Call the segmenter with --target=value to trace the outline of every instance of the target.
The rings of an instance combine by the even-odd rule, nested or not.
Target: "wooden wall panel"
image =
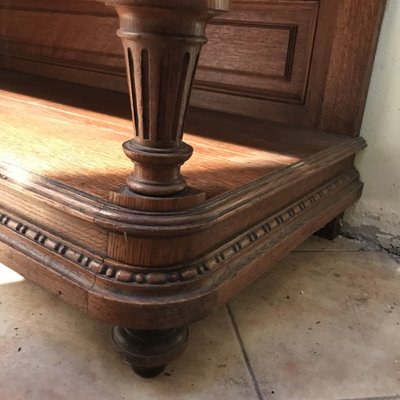
[[[318,11],[318,0],[272,1],[235,0],[229,14],[212,22],[208,28],[209,43],[204,48],[195,82],[195,88],[205,91],[218,92],[261,99],[267,99],[287,102],[304,103]],[[100,3],[85,1],[16,0],[11,4],[2,0],[2,30],[0,40],[0,53],[8,56],[2,63],[7,67],[83,83],[92,84],[111,89],[126,90],[123,54],[121,44],[115,33],[119,23],[113,11]],[[88,77],[88,70],[93,73],[92,78]]]
[[[318,1],[251,1],[235,0],[231,12],[226,16],[211,22],[207,32],[209,42],[204,49],[194,87],[204,90],[257,98],[302,103],[305,97],[309,68],[313,45],[318,5]],[[3,28],[0,40],[0,50],[11,57],[6,66],[11,64],[20,69],[25,61],[25,70],[57,77],[61,67],[120,76],[121,84],[115,85],[115,80],[101,79],[99,85],[110,89],[125,90],[123,53],[119,39],[114,35],[119,24],[113,12],[101,4],[84,1],[71,1],[64,7],[65,2],[42,0],[35,2],[27,0],[18,0],[11,5],[3,3]],[[70,71],[62,74],[61,78],[86,83],[86,77]],[[32,61],[43,64],[40,68],[31,66]]]
[[[356,136],[360,130],[373,64],[378,37],[386,3],[384,0],[341,0],[335,32],[335,36],[330,61],[330,68],[327,76],[326,93],[323,99],[321,118],[319,127],[327,131]]]
[[[54,63],[61,62],[78,65],[97,65],[103,68],[121,68],[123,64],[123,59],[120,49],[120,39],[114,38],[115,28],[114,18],[108,18],[102,15],[89,15],[85,13],[79,13],[72,10],[59,12],[55,10],[44,9],[32,11],[28,9],[16,7],[8,11],[7,22],[3,26],[3,31],[1,36],[2,50],[15,57],[19,56],[34,59],[48,60]]]
[[[321,128],[330,131],[354,136],[358,134],[385,0],[232,0],[231,12],[213,21],[208,28],[209,43],[205,47],[200,63],[191,100],[191,105],[237,114],[245,115],[305,127]],[[92,0],[0,0],[0,67],[118,91],[127,91],[127,86],[122,46],[115,33],[119,23],[113,9]]]
[[[203,50],[196,78],[196,87],[201,89],[249,97],[287,102],[304,103],[317,19],[318,1],[293,1],[289,2],[255,1],[242,1],[233,2],[232,10],[228,15],[210,22],[207,32],[209,43]]]
[[[115,33],[118,26],[118,21],[114,11],[98,2],[81,1],[41,0],[36,1],[28,0],[17,0],[12,3],[5,1],[0,1],[0,16],[1,20],[0,51],[3,55],[3,67],[17,70],[105,88],[127,91],[127,87],[122,46],[120,40]]]
[[[300,25],[299,31],[304,33],[297,35],[296,46],[294,51],[293,70],[298,71],[291,78],[292,88],[296,86],[293,82],[298,78],[297,89],[301,86],[300,82],[304,83],[303,92],[298,92],[297,101],[286,92],[282,92],[283,85],[273,97],[267,98],[268,93],[264,88],[264,98],[255,96],[249,96],[244,93],[238,94],[205,90],[199,86],[192,92],[192,104],[199,107],[212,108],[222,111],[264,119],[270,119],[278,122],[305,127],[318,127],[321,102],[323,97],[327,73],[329,69],[330,53],[334,35],[338,7],[341,0],[319,0],[318,4],[312,1],[249,1],[238,4],[241,8],[246,3],[253,7],[276,7],[275,22],[282,25],[284,21],[292,21],[292,26],[297,20]],[[315,6],[317,14],[314,33],[312,21],[312,13]],[[309,59],[307,47],[308,44],[312,44],[311,54]],[[311,37],[305,36],[306,31]],[[250,48],[255,44],[249,43]],[[235,6],[232,12],[236,13]],[[276,76],[274,81],[279,81]]]

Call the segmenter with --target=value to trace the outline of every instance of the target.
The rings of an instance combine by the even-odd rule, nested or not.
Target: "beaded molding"
[[[329,197],[333,193],[354,179],[356,173],[352,171],[341,176],[310,195],[304,198],[280,213],[262,222],[254,228],[225,245],[205,258],[188,266],[173,270],[141,272],[136,272],[116,268],[76,250],[61,242],[56,241],[40,231],[18,221],[4,213],[0,213],[0,224],[20,235],[67,259],[96,274],[106,278],[129,284],[138,284],[161,285],[181,281],[185,282],[193,280],[205,274],[214,270],[227,261],[256,242],[264,239],[274,231],[317,203],[323,198]]]

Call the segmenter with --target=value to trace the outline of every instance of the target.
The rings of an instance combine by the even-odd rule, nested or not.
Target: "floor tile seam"
[[[247,370],[249,374],[258,400],[265,400],[262,394],[256,377],[252,366],[250,360],[249,356],[245,347],[244,342],[241,336],[238,325],[235,318],[232,310],[229,304],[226,304],[226,308],[231,322],[234,333],[239,345]]]
[[[341,400],[400,400],[400,394],[396,394],[394,395],[385,396],[377,397],[370,397],[354,398],[338,399]]]
[[[352,253],[365,252],[365,250],[363,249],[359,249],[355,250],[294,250],[291,252],[296,253]],[[375,253],[377,252],[375,251],[369,251]]]

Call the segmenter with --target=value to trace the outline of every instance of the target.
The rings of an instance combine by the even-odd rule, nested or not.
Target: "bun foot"
[[[166,367],[164,364],[164,366],[148,368],[140,367],[132,367],[133,371],[139,376],[146,379],[158,377],[165,369]]]
[[[117,350],[124,359],[130,363],[135,373],[144,378],[153,378],[161,374],[167,365],[178,357],[186,348],[188,337],[188,330],[187,326],[162,330],[137,330],[115,326],[112,331],[112,340]]]
[[[332,240],[336,239],[340,234],[342,229],[343,219],[343,213],[336,217],[328,223],[325,226],[315,233],[316,235],[325,239]]]

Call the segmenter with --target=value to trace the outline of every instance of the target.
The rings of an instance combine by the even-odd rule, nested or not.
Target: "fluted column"
[[[120,28],[118,34],[122,40],[125,52],[134,128],[134,137],[123,145],[125,153],[134,163],[134,171],[128,178],[127,183],[130,191],[141,195],[161,197],[177,194],[185,189],[186,183],[180,172],[181,165],[190,158],[193,148],[182,141],[183,127],[194,77],[202,45],[206,42],[205,31],[207,20],[228,8],[230,0],[111,0],[106,3],[115,6],[120,20]]]

